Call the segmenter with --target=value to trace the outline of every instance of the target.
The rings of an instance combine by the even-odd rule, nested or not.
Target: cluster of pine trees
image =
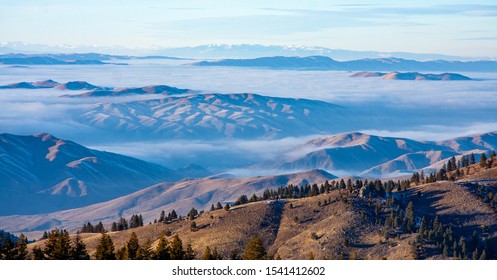
[[[15,241],[10,234],[0,230],[0,260],[23,260],[28,259],[28,252],[27,248],[28,240],[22,233]]]
[[[132,232],[130,237],[125,246],[115,251],[112,240],[108,234],[102,232],[96,250],[95,258],[99,260],[179,260],[193,260],[196,255],[189,242],[186,246],[183,246],[183,242],[178,235],[174,236],[170,243],[164,234],[161,236],[155,249],[152,249],[152,244],[150,240],[147,240],[141,245],[135,232]]]
[[[161,211],[160,215],[158,220],[154,220],[154,223],[158,223],[157,222],[166,224],[178,219],[178,216],[175,210],[174,209],[166,215],[165,212],[166,211]]]
[[[260,197],[255,194],[254,193],[250,199],[245,195],[240,196],[234,204],[235,205],[239,205],[259,201],[285,199],[294,199],[310,197],[328,193],[334,190],[346,190],[350,193],[357,193],[361,192],[361,195],[367,197],[379,197],[381,198],[390,197],[394,190],[401,191],[405,190],[410,187],[411,182],[408,180],[399,180],[396,182],[392,180],[383,181],[379,180],[355,180],[354,182],[349,178],[346,182],[342,179],[339,181],[333,181],[330,183],[327,181],[319,186],[317,184],[300,186],[301,187],[295,186],[291,184],[284,187],[280,187],[274,190],[266,189]],[[221,208],[215,208],[212,204],[211,211]]]
[[[81,230],[80,228],[80,233],[98,233],[104,231],[105,231],[105,229],[101,221],[95,226],[94,226],[89,222],[88,222],[82,226]],[[48,236],[47,237],[48,239]]]
[[[86,249],[86,246],[82,240],[80,239],[79,234],[77,234],[75,240],[71,241],[69,234],[66,230],[60,230],[56,228],[54,230],[50,231],[44,245],[43,249],[37,246],[33,247],[32,258],[36,260],[89,260],[90,258]]]
[[[470,166],[476,164],[475,154],[471,153],[470,155],[463,155],[458,161],[454,156],[445,163],[440,170],[437,171],[425,176],[423,171],[414,173],[411,179],[411,181],[417,185],[421,183],[431,183],[439,181],[448,180],[454,181],[469,173]],[[486,153],[482,153],[480,156],[479,164],[481,168],[492,168],[496,156],[495,151],[492,151],[487,159]]]
[[[410,242],[412,255],[416,259],[422,259],[434,254],[440,254],[457,259],[487,259],[492,258],[489,254],[485,237],[488,228],[482,227],[480,231],[474,230],[471,236],[465,236],[463,229],[459,230],[460,234],[456,234],[452,227],[443,225],[438,215],[431,219],[424,216],[420,218],[416,216],[413,201],[408,201],[406,208],[402,207],[401,203],[392,197],[386,200],[385,206],[379,201],[375,206],[375,217],[383,217],[386,238],[395,237],[399,238],[403,234],[415,233],[416,237],[414,241]],[[377,221],[382,219],[375,219]]]
[[[135,214],[133,215],[132,215],[129,221],[129,223],[124,217],[120,217],[120,218],[117,222],[113,222],[111,226],[111,230],[112,232],[116,231],[120,231],[139,227],[143,226],[143,218],[141,214],[139,215]]]

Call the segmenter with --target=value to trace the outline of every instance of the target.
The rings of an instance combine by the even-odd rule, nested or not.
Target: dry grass
[[[375,199],[369,205],[367,200],[335,190],[327,194],[301,199],[251,203],[233,208],[229,211],[221,210],[207,212],[195,220],[198,229],[192,231],[190,227],[192,221],[186,220],[175,221],[169,224],[155,224],[120,232],[110,232],[116,250],[124,246],[133,231],[137,234],[142,244],[149,238],[155,244],[160,236],[167,231],[171,233],[170,238],[178,233],[185,246],[189,242],[197,253],[197,258],[201,256],[206,246],[216,249],[226,260],[234,249],[241,255],[249,237],[257,236],[262,239],[271,256],[279,256],[283,259],[307,259],[311,251],[316,259],[325,259],[356,256],[360,259],[412,259],[409,242],[414,239],[415,234],[404,234],[397,238],[386,239],[381,227],[373,224],[369,219]],[[491,231],[489,238],[495,237],[497,230],[497,214],[468,189],[449,181],[444,181],[412,187],[405,192],[405,198],[413,201],[417,216],[433,217],[438,214],[444,224],[451,225],[461,233],[469,233],[483,225],[487,225]],[[497,168],[485,169],[474,168],[475,172],[466,176],[464,180],[492,180],[497,177]],[[86,244],[90,255],[94,255],[100,234],[82,234],[81,237]],[[43,241],[28,245],[31,248],[37,244],[43,246]],[[429,256],[438,260],[439,255]]]

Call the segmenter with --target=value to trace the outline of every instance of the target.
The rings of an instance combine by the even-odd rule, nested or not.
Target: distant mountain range
[[[191,139],[236,138],[245,139],[250,139],[262,137],[275,138],[288,136],[331,133],[336,132],[343,128],[348,112],[345,108],[326,102],[305,99],[279,98],[245,93],[243,94],[198,94],[183,96],[168,97],[159,99],[121,103],[104,103],[95,105],[80,117],[79,121],[108,132],[126,133],[127,137],[137,136]]]
[[[213,66],[236,67],[251,67],[275,69],[317,70],[356,71],[455,71],[478,72],[493,72],[497,71],[497,61],[447,61],[443,60],[423,61],[409,60],[391,57],[389,58],[365,59],[346,61],[338,61],[326,56],[293,57],[276,56],[272,57],[263,57],[251,59],[225,59],[213,61],[203,61],[190,64],[196,66]]]
[[[473,80],[466,76],[454,73],[430,74],[424,74],[416,72],[409,72],[405,73],[395,72],[386,73],[378,72],[357,72],[349,77],[360,77],[364,78],[369,77],[380,77],[386,80],[423,80],[438,81],[467,80]]]
[[[336,179],[335,176],[321,170],[311,170],[303,172],[281,175],[252,177],[246,178],[230,178],[216,177],[200,179],[188,179],[173,183],[160,183],[127,195],[108,201],[80,208],[45,214],[18,216],[14,219],[8,216],[0,217],[0,224],[9,231],[18,232],[27,232],[48,230],[56,226],[64,228],[76,229],[86,222],[97,223],[101,221],[107,224],[118,219],[122,216],[128,216],[138,213],[142,214],[146,221],[153,221],[163,209],[167,212],[174,210],[183,216],[193,207],[200,210],[208,210],[212,204],[234,202],[242,195],[261,194],[266,189],[272,189],[290,184],[296,185],[313,184],[321,184],[328,180]]]
[[[85,81],[70,81],[62,84],[52,80],[44,80],[46,81],[28,82],[21,82],[0,86],[0,89],[42,89],[51,88],[63,90],[90,90],[87,92],[76,94],[67,94],[59,96],[61,97],[93,97],[116,96],[152,94],[158,94],[169,95],[193,93],[193,91],[186,89],[181,89],[165,85],[153,85],[141,87],[115,87],[117,88],[96,86]]]
[[[20,136],[8,134],[0,134],[0,191],[2,195],[0,199],[0,211],[1,215],[18,214],[30,214],[61,210],[88,205],[122,196],[159,182],[168,181],[175,181],[187,176],[176,171],[154,164],[133,158],[112,153],[92,150],[71,141],[62,140],[48,134],[40,134],[32,136]]]
[[[368,58],[374,58],[397,57],[406,59],[423,60],[473,60],[490,59],[485,57],[469,57],[455,56],[440,54],[425,54],[402,52],[357,51],[340,49],[335,49],[315,46],[275,45],[243,44],[214,44],[186,47],[182,47],[170,48],[160,47],[148,49],[131,49],[117,46],[111,47],[79,46],[70,46],[66,45],[58,46],[50,46],[38,44],[31,44],[19,42],[9,42],[0,44],[0,53],[26,53],[30,54],[49,53],[99,53],[122,54],[153,57],[162,56],[185,57],[189,58],[204,59],[241,58],[252,58],[274,56],[313,56],[318,55],[332,57],[338,60],[350,60]],[[123,58],[127,55],[119,55]]]
[[[51,54],[34,54],[12,53],[8,53],[6,54],[0,54],[0,64],[11,65],[96,65],[111,64],[126,65],[126,63],[116,61],[120,60],[141,59],[160,59],[181,60],[181,58],[170,57],[166,56],[135,56],[113,55],[94,53],[73,53]]]
[[[497,131],[469,137],[463,137],[440,142],[418,141],[403,138],[383,137],[354,132],[327,137],[314,139],[294,148],[293,150],[311,151],[284,163],[279,163],[278,167],[285,170],[305,170],[315,168],[330,170],[344,170],[367,177],[382,177],[394,174],[407,174],[439,164],[442,160],[444,164],[448,158],[473,152],[477,154],[477,158],[482,151],[487,153],[492,150],[497,150]]]

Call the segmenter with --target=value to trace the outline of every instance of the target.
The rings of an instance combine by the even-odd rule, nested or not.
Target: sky
[[[123,46],[129,48],[177,47],[210,44],[228,44],[303,45],[354,50],[399,51],[422,53],[438,53],[465,56],[482,56],[497,57],[497,4],[495,0],[453,1],[408,1],[338,1],[322,0],[300,1],[254,0],[250,1],[192,0],[170,1],[98,0],[76,1],[48,0],[0,0],[0,43],[19,42],[36,44],[59,45]]]

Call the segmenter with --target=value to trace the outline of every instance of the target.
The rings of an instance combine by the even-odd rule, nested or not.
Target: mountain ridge
[[[65,209],[92,204],[129,193],[158,182],[169,180],[175,181],[185,176],[167,168],[141,160],[117,154],[89,149],[74,142],[60,139],[46,133],[29,136],[19,136],[5,133],[0,135],[0,188],[3,194],[0,200],[0,212],[6,214],[35,213]]]
[[[290,184],[300,186],[306,184],[322,184],[327,180],[331,180],[337,177],[322,170],[309,170],[303,172],[279,175],[238,178],[214,178],[184,179],[175,183],[166,182],[153,185],[130,194],[107,201],[83,207],[45,214],[31,215],[16,215],[13,221],[11,216],[0,216],[0,222],[7,229],[15,229],[14,232],[26,232],[47,230],[55,226],[72,229],[79,227],[88,220],[94,223],[102,222],[108,224],[122,216],[127,216],[136,213],[141,213],[146,221],[152,221],[158,213],[163,210],[167,212],[174,210],[183,215],[193,207],[200,210],[207,210],[211,204],[233,202],[242,195],[251,195],[255,193],[259,195],[266,189],[272,189]]]
[[[325,56],[290,57],[280,56],[262,57],[251,59],[225,59],[213,61],[203,61],[189,64],[195,66],[253,67],[259,68],[280,69],[311,70],[357,71],[456,71],[479,72],[497,72],[497,61],[450,61],[440,60],[422,61],[410,60],[392,57],[384,58],[364,59],[345,61],[337,61],[329,57]]]

